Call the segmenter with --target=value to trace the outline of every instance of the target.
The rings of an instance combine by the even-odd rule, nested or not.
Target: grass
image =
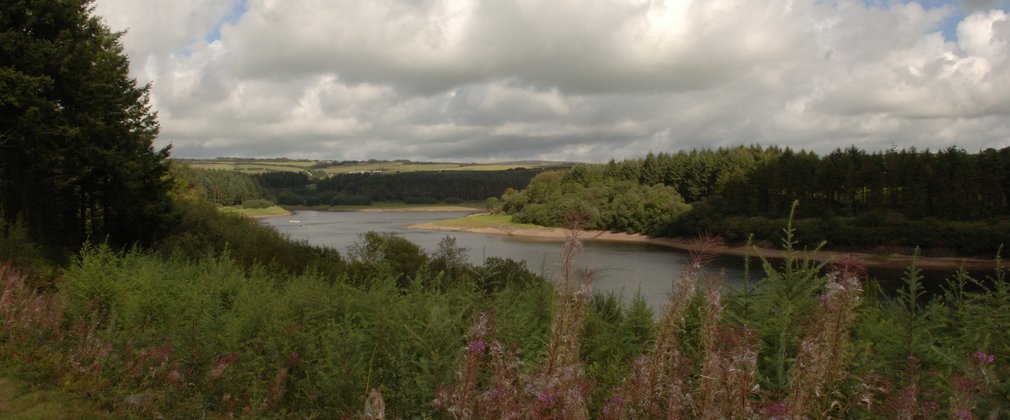
[[[543,227],[534,224],[514,223],[512,220],[512,215],[503,215],[479,214],[477,215],[471,215],[449,220],[434,222],[431,224],[446,227],[471,228],[498,228],[507,227],[513,229],[543,229]]]
[[[36,390],[27,384],[16,379],[7,372],[0,371],[0,418],[9,419],[38,419],[113,418],[112,416],[91,405],[88,401],[73,394],[59,390]]]
[[[499,171],[518,168],[534,168],[558,166],[558,163],[546,162],[526,162],[481,164],[465,163],[390,161],[389,161],[365,162],[326,167],[318,170],[330,175],[358,172],[371,172],[394,173],[436,171]],[[327,161],[287,160],[246,160],[224,159],[182,159],[190,166],[196,168],[220,170],[231,170],[245,173],[256,174],[268,172],[307,172],[313,166]]]
[[[290,211],[276,205],[270,207],[257,209],[243,208],[240,206],[224,206],[219,208],[224,212],[240,214],[250,217],[268,217],[289,215]]]
[[[460,163],[434,163],[391,161],[363,163],[330,167],[323,169],[328,174],[337,174],[367,171],[373,172],[394,173],[434,171],[500,171],[519,168],[534,168],[552,166],[557,166],[557,163],[502,163],[482,164]]]
[[[219,170],[230,170],[248,173],[257,174],[267,172],[303,172],[316,163],[312,161],[302,161],[288,160],[276,161],[256,160],[252,161],[240,160],[215,159],[211,160],[183,160],[189,165],[195,168]]]
[[[409,211],[457,211],[462,208],[479,209],[483,209],[486,205],[481,202],[467,202],[452,204],[408,204],[401,202],[374,202],[370,205],[345,205],[323,206],[298,206],[298,208],[310,209],[324,211],[350,211],[373,210],[385,210],[394,211],[398,210]]]

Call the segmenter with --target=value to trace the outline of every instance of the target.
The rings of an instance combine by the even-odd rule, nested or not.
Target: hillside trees
[[[251,175],[235,171],[217,170],[188,167],[182,163],[172,166],[172,172],[174,176],[200,187],[208,200],[216,204],[226,206],[240,205],[249,200],[260,200],[266,198],[266,193],[257,178]]]
[[[0,202],[8,220],[22,219],[34,240],[47,245],[75,247],[90,238],[123,245],[154,240],[166,230],[170,208],[166,175],[168,148],[154,150],[152,143],[160,129],[149,103],[149,86],[139,86],[129,75],[129,64],[120,42],[120,33],[112,33],[90,10],[90,0],[14,0],[0,5],[0,190]]]
[[[812,241],[827,239],[831,246],[852,247],[897,246],[991,256],[1010,232],[1010,148],[984,150],[973,154],[952,146],[935,152],[912,149],[869,152],[851,146],[825,155],[774,147],[739,147],[649,154],[642,159],[575,166],[565,172],[548,172],[535,177],[525,190],[508,190],[495,202],[494,210],[514,215],[516,221],[557,227],[567,212],[582,212],[589,218],[590,228],[664,235],[694,235],[700,231],[718,234],[731,241],[741,241],[753,233],[756,240],[775,240],[794,201],[801,201],[796,214],[797,236]]]

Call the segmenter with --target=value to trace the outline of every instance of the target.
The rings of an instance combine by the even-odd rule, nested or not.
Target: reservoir
[[[436,250],[440,241],[447,236],[455,237],[458,246],[468,249],[468,257],[471,264],[482,265],[486,257],[508,258],[525,262],[530,272],[541,273],[552,279],[561,271],[561,241],[471,233],[410,230],[405,227],[414,224],[455,218],[470,214],[465,212],[340,212],[299,211],[296,215],[259,219],[263,223],[296,240],[304,240],[311,244],[332,247],[346,255],[347,248],[359,240],[359,235],[369,231],[394,233],[417,244],[430,254]],[[577,266],[596,270],[592,283],[594,291],[614,292],[622,295],[626,304],[637,293],[641,293],[653,309],[661,308],[666,301],[674,279],[681,274],[689,258],[686,252],[656,245],[594,241],[583,241],[583,250],[576,258]],[[744,271],[741,257],[720,257],[713,261],[707,269],[714,272],[723,271],[730,284],[742,282]]]
[[[469,261],[476,265],[482,265],[486,257],[508,258],[525,262],[529,270],[556,279],[561,269],[561,241],[474,233],[410,230],[405,227],[414,224],[455,218],[470,214],[466,212],[411,212],[405,211],[351,212],[298,211],[296,215],[258,219],[262,223],[271,227],[295,240],[303,240],[313,245],[333,247],[346,256],[347,248],[359,240],[359,235],[370,231],[394,233],[418,245],[431,255],[437,249],[439,242],[446,236],[455,237],[457,246],[467,248]],[[655,311],[661,308],[666,302],[674,280],[684,271],[689,259],[687,252],[657,245],[598,241],[583,241],[583,251],[577,258],[577,267],[596,270],[592,283],[594,291],[613,292],[620,295],[626,304],[637,293],[641,293]],[[714,259],[707,268],[708,273],[721,273],[729,287],[742,285],[745,277],[744,258],[734,256],[725,256]],[[883,290],[894,290],[900,283],[903,269],[872,269],[869,275],[879,281]],[[927,289],[936,292],[948,272],[924,272]],[[753,282],[761,278],[760,261],[752,257],[751,266]],[[981,276],[989,273],[976,273]]]

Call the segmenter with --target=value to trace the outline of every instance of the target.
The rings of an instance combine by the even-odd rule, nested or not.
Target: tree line
[[[173,175],[198,188],[210,201],[223,206],[242,205],[252,200],[264,200],[283,205],[329,206],[334,205],[369,205],[375,202],[402,202],[410,204],[481,202],[506,190],[525,187],[535,175],[545,170],[520,168],[496,171],[425,171],[381,174],[377,173],[340,174],[319,177],[315,177],[303,172],[268,172],[260,174],[251,174],[234,171],[199,168],[188,166],[181,162],[173,165]]]
[[[988,149],[973,154],[953,146],[939,151],[909,149],[867,152],[854,147],[839,149],[822,156],[813,152],[776,147],[740,146],[736,147],[649,154],[644,158],[574,166],[570,170],[537,176],[525,190],[510,190],[489,202],[489,209],[514,215],[514,220],[557,227],[565,214],[574,211],[586,214],[591,228],[642,233],[660,236],[693,235],[702,230],[740,241],[753,234],[760,240],[775,240],[795,202],[800,202],[796,212],[798,237],[816,242],[826,238],[833,246],[921,246],[939,250],[991,254],[1010,233],[1010,148]]]
[[[159,129],[155,114],[150,108],[149,85],[139,85],[129,75],[129,64],[120,41],[121,34],[110,31],[98,17],[90,15],[91,0],[48,1],[15,0],[0,5],[0,208],[9,220],[23,223],[34,240],[49,245],[73,248],[88,239],[126,245],[153,241],[166,231],[171,222],[171,203],[167,194],[171,185],[166,179],[168,147],[155,151],[153,143]]]

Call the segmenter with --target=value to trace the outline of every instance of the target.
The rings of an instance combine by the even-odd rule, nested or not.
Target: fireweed
[[[483,312],[475,317],[466,336],[467,345],[461,350],[460,363],[454,375],[455,383],[439,392],[434,404],[453,417],[461,419],[486,418],[502,418],[585,419],[590,417],[587,406],[591,388],[579,356],[582,330],[591,293],[592,270],[578,269],[575,257],[581,252],[582,246],[578,237],[585,227],[585,217],[574,216],[566,220],[566,236],[561,253],[563,268],[559,279],[560,285],[550,331],[550,337],[543,362],[530,372],[524,372],[518,359],[492,338],[492,315]]]
[[[862,292],[861,278],[865,275],[865,269],[856,260],[846,259],[829,266],[828,281],[825,292],[818,298],[822,309],[815,315],[819,318],[813,325],[814,330],[800,343],[801,352],[796,359],[792,374],[788,405],[791,414],[813,417],[837,416],[843,414],[847,406],[848,397],[839,385],[846,379],[851,344],[850,331],[855,321],[855,309],[859,305]]]
[[[860,293],[864,278],[855,265],[842,262],[819,272],[820,265],[790,257],[780,270],[766,262],[765,278],[746,296],[747,318],[733,312],[741,297],[720,294],[721,276],[704,271],[708,251],[694,253],[688,269],[675,280],[669,303],[654,327],[650,318],[632,340],[618,346],[599,346],[599,342],[628,340],[628,331],[598,330],[592,342],[583,337],[588,312],[602,310],[589,303],[588,273],[577,268],[578,236],[574,229],[564,249],[565,265],[554,291],[545,282],[491,293],[474,293],[465,283],[454,289],[397,288],[395,279],[377,279],[366,288],[310,276],[275,275],[237,267],[225,257],[183,261],[134,252],[116,256],[110,250],[90,249],[54,285],[0,264],[0,360],[10,372],[41,386],[58,386],[98,402],[114,416],[157,417],[241,416],[246,417],[430,417],[440,412],[455,418],[1004,418],[1010,411],[1010,370],[1003,355],[1010,354],[1010,288],[1001,269],[984,283],[962,273],[938,296],[926,297],[916,274],[895,299]],[[620,348],[622,360],[597,371],[601,351]],[[594,385],[586,371],[608,375]],[[610,308],[609,326],[624,325]],[[644,341],[644,355],[631,356]]]

